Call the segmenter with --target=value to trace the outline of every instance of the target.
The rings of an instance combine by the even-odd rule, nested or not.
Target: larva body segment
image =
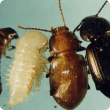
[[[19,103],[24,99],[25,99],[30,92],[33,84],[34,79],[35,77],[35,91],[38,91],[39,89],[39,82],[42,76],[42,72],[44,72],[44,71],[48,73],[49,71],[46,66],[45,63],[48,63],[48,60],[41,54],[46,51],[47,47],[47,43],[48,41],[45,35],[38,31],[30,31],[24,35],[18,40],[16,44],[16,48],[15,52],[13,65],[10,71],[9,81],[10,91],[9,101],[4,105],[6,105],[10,104],[10,108]]]

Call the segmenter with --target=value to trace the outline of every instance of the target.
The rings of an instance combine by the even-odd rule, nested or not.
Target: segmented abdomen
[[[24,62],[19,60],[15,60],[13,63],[12,70],[11,68],[10,75],[9,83],[10,89],[10,96],[9,100],[6,104],[6,105],[9,104],[10,104],[10,107],[14,106],[15,104],[19,103],[25,98],[26,98],[29,93],[30,93],[32,85],[33,85],[34,76],[36,71],[35,70],[35,66],[30,63],[31,62]]]
[[[9,80],[10,92],[9,101],[4,105],[6,105],[10,104],[10,108],[14,106],[16,104],[20,103],[23,99],[27,97],[27,96],[30,92],[33,84],[34,78],[35,80],[35,91],[38,91],[39,89],[39,82],[41,78],[42,74],[44,71],[48,73],[49,72],[45,64],[48,63],[48,60],[41,54],[46,51],[47,45],[47,38],[41,33],[37,31],[31,31],[26,34],[19,39],[16,45],[15,55],[14,57],[15,59],[12,66],[11,70],[8,71],[10,71]]]

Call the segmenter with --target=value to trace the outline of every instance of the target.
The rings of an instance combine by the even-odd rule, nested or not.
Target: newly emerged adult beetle
[[[8,56],[6,56],[6,52],[4,51],[8,50],[9,51],[15,48],[15,47],[10,45],[11,40],[19,38],[18,37],[17,32],[13,29],[9,27],[5,28],[0,29],[0,60],[1,62],[1,58],[2,54],[5,58],[12,58]],[[1,74],[0,76],[0,94],[2,92],[2,88],[1,79]],[[1,71],[0,70],[0,72],[1,72]]]
[[[103,5],[100,9],[98,13],[96,15],[90,16],[87,17],[82,20],[80,24],[75,28],[74,32],[78,29],[80,32],[80,36],[86,41],[90,41],[92,43],[87,47],[86,54],[87,61],[89,68],[89,70],[95,83],[96,89],[101,91],[104,95],[110,98],[110,66],[110,22],[104,18],[100,17],[98,17],[99,12],[100,12],[107,2],[106,0]],[[79,30],[78,28],[80,26]]]
[[[64,26],[55,28],[56,29],[51,28],[51,30],[47,30],[35,28],[26,28],[19,26],[17,27],[24,29],[31,29],[45,31],[53,33],[49,41],[50,54],[51,56],[49,59],[50,63],[51,61],[50,68],[49,76],[50,78],[50,94],[55,100],[59,105],[66,109],[73,109],[77,107],[80,104],[84,97],[87,91],[88,85],[88,77],[87,70],[86,66],[85,61],[82,55],[80,55],[76,54],[76,51],[80,51],[86,49],[80,46],[80,41],[78,40],[76,35],[71,32],[69,32],[69,30],[65,24],[65,22],[62,11],[61,6],[60,0],[59,1],[59,6],[63,20],[64,24]]]

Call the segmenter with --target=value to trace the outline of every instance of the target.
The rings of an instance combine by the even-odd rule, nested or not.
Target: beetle
[[[87,63],[89,67],[89,72],[90,72],[95,83],[96,89],[101,91],[103,94],[109,98],[110,98],[110,66],[110,57],[109,59],[110,53],[110,22],[104,18],[98,16],[98,15],[102,9],[108,1],[105,1],[104,3],[96,15],[89,16],[84,18],[78,26],[74,29],[73,33],[75,33],[76,30],[80,31],[80,36],[81,36],[83,40],[92,42],[88,46],[86,52]]]
[[[6,56],[6,52],[4,51],[8,50],[9,51],[15,49],[15,47],[11,45],[10,44],[11,40],[19,38],[17,32],[13,29],[9,27],[5,28],[0,29],[0,58],[1,60],[1,55],[2,55],[6,58],[12,58],[8,56]]]
[[[5,27],[7,28],[1,28],[0,31],[0,64],[1,62],[1,58],[2,54],[5,58],[12,58],[8,56],[6,56],[6,52],[4,51],[9,50],[9,51],[15,48],[14,46],[10,45],[11,40],[19,38],[18,37],[18,35],[16,31],[10,27]],[[1,77],[1,74],[0,76],[0,95],[2,91]],[[0,66],[0,68],[1,68],[1,67]],[[1,71],[0,70],[0,72],[1,72]]]
[[[66,26],[62,11],[61,6],[61,1],[59,0],[59,6],[63,21],[64,25],[56,28],[54,29],[52,26],[51,30],[48,30],[36,28],[27,28],[20,26],[17,27],[24,29],[31,29],[49,32],[53,33],[49,41],[49,51],[51,56],[48,58],[50,62],[50,71],[48,75],[46,76],[49,76],[50,84],[50,95],[53,96],[53,97],[57,103],[65,109],[73,109],[77,107],[82,101],[86,94],[88,87],[88,75],[85,60],[83,56],[81,55],[79,55],[75,52],[84,50],[86,49],[79,44],[82,42],[80,42],[75,34],[69,31],[68,27]]]

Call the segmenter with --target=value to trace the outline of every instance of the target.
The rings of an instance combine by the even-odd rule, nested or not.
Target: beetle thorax
[[[74,39],[76,38],[75,35],[74,36],[71,32],[70,33],[66,27],[57,27],[59,28],[55,28],[54,32],[52,33],[52,37],[51,37],[49,42],[50,52],[51,56],[55,56],[57,54],[69,51],[76,51],[77,49],[78,47],[79,49],[79,43]]]

